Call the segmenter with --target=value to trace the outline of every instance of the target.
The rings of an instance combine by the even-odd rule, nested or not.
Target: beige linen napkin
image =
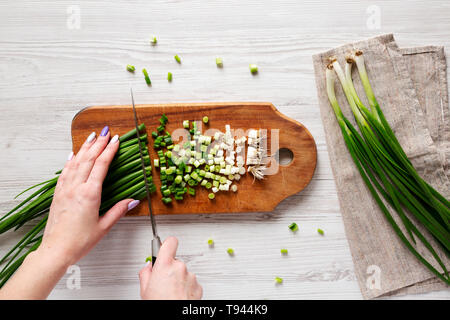
[[[450,178],[450,168],[449,164],[450,156],[450,110],[449,106],[445,55],[443,47],[429,46],[424,47],[412,48],[403,48],[399,50],[403,55],[408,67],[409,71],[421,108],[422,112],[425,116],[425,123],[428,129],[432,139],[436,146],[439,154],[442,165],[448,178]]]
[[[435,278],[406,248],[394,232],[368,191],[349,154],[326,94],[325,69],[329,56],[336,56],[343,67],[345,62],[344,57],[350,50],[358,49],[363,51],[370,80],[377,99],[387,119],[408,156],[422,177],[446,197],[450,199],[450,184],[447,176],[449,152],[449,112],[446,76],[446,65],[442,47],[434,47],[399,49],[394,40],[393,35],[389,34],[350,44],[313,56],[319,105],[325,132],[330,160],[338,192],[338,196],[346,232],[355,266],[355,272],[364,298],[368,299],[386,295],[394,295],[424,292],[446,288],[447,286]],[[336,93],[341,107],[347,118],[353,121],[353,117],[341,89],[340,84],[336,84]],[[356,89],[363,102],[367,101],[355,66],[353,77]],[[438,251],[446,266],[450,266],[449,260],[439,249],[433,240],[428,238]],[[419,244],[417,248],[429,261],[433,261],[429,253]]]

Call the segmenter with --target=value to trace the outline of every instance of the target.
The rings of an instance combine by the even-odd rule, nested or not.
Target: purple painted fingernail
[[[88,137],[86,141],[88,143],[92,142],[94,139],[96,135],[95,132],[92,132]]]
[[[107,126],[105,126],[102,130],[100,136],[105,136],[107,135],[109,131],[109,127]]]
[[[128,211],[132,210],[133,209],[137,206],[139,205],[140,201],[138,200],[134,200],[128,204]]]
[[[114,144],[115,143],[119,140],[119,136],[117,135],[113,136],[114,137],[110,140],[110,144]]]
[[[74,154],[72,151],[68,156],[67,160],[69,161],[73,158]]]

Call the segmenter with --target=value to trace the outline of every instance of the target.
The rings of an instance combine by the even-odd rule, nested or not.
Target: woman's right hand
[[[150,262],[139,272],[141,292],[141,298],[148,300],[172,300],[201,299],[203,291],[201,286],[197,281],[195,275],[187,271],[186,265],[181,261],[175,258],[178,245],[178,240],[174,237],[170,237],[165,240],[160,249],[154,267]]]

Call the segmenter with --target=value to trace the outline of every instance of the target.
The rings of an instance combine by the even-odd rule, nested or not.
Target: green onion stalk
[[[38,248],[42,240],[42,236],[46,223],[55,188],[61,171],[58,171],[55,177],[35,185],[18,194],[15,198],[31,190],[37,189],[20,203],[0,218],[0,235],[12,229],[17,230],[29,221],[36,220],[37,224],[12,248],[5,255],[0,261],[2,268],[0,272],[0,287],[2,287],[20,266],[27,255]],[[133,129],[119,138],[120,144],[119,149],[111,164],[103,185],[100,211],[101,216],[119,201],[129,198],[141,200],[146,196],[145,182],[139,152],[139,142],[143,149],[146,171],[146,177],[149,183],[150,191],[155,193],[156,189],[151,173],[150,159],[147,145],[148,139],[146,134],[141,134],[140,139],[136,138],[136,129]],[[145,124],[140,124],[139,131],[145,131]]]
[[[419,230],[419,225],[423,226],[426,230],[437,242],[442,249],[445,255],[449,256],[450,250],[450,231],[449,227],[450,211],[449,201],[420,177],[403,150],[394,133],[386,120],[376,99],[370,84],[362,52],[358,51],[346,58],[345,72],[336,59],[332,59],[326,70],[326,84],[327,94],[341,130],[344,140],[352,158],[364,182],[380,209],[399,238],[412,254],[427,268],[446,284],[450,284],[449,272],[436,250],[427,239]],[[337,75],[340,82],[359,129],[359,132],[343,114],[336,98],[334,86]],[[353,64],[356,64],[369,104],[369,108],[365,106],[359,98],[353,84],[351,73]],[[438,270],[415,249],[418,239],[430,253],[442,270]],[[394,218],[393,214],[397,215],[403,225],[406,235]]]

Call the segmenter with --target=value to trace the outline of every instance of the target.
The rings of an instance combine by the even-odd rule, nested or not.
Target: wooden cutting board
[[[254,180],[250,173],[245,174],[237,183],[238,189],[237,193],[219,191],[213,201],[209,200],[207,196],[210,191],[200,186],[196,186],[196,196],[185,195],[185,199],[180,202],[173,200],[172,205],[164,205],[161,200],[159,173],[153,168],[152,172],[158,191],[152,195],[152,209],[155,214],[187,214],[264,212],[271,211],[284,199],[304,189],[311,180],[316,167],[317,153],[314,139],[307,129],[300,123],[280,113],[271,103],[261,102],[237,103],[196,103],[176,104],[136,105],[139,123],[145,123],[150,139],[149,148],[152,160],[156,158],[156,153],[152,146],[151,132],[156,130],[161,114],[165,113],[169,119],[166,129],[172,133],[174,129],[182,128],[182,120],[201,120],[204,115],[209,116],[209,123],[203,126],[203,131],[213,128],[225,132],[225,125],[229,123],[232,129],[267,129],[269,154],[275,154],[276,150],[270,150],[272,136],[276,135],[272,129],[279,129],[279,149],[285,148],[292,151],[293,159],[288,165],[280,165],[276,174],[268,176],[263,180]],[[72,122],[72,129],[73,151],[76,153],[89,134],[94,131],[99,133],[105,125],[109,126],[112,134],[122,134],[134,128],[134,120],[131,105],[123,106],[99,106],[89,107],[80,111],[74,118]],[[139,207],[133,211],[131,215],[149,215],[147,204],[142,203]]]

